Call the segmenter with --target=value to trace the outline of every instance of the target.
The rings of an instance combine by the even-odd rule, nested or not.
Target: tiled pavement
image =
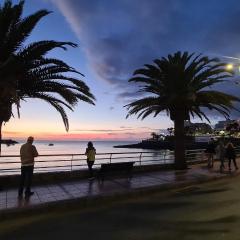
[[[179,186],[184,186],[203,181],[235,175],[236,171],[231,173],[227,172],[220,174],[218,170],[210,170],[201,165],[191,166],[191,169],[184,171],[163,171],[142,173],[133,175],[133,177],[129,182],[127,178],[122,178],[106,179],[103,184],[96,179],[92,180],[81,180],[72,182],[58,183],[49,185],[35,186],[32,190],[36,193],[28,199],[17,199],[17,189],[9,189],[0,192],[0,214],[3,212],[18,210],[26,210],[29,208],[34,208],[35,206],[42,207],[50,203],[51,204],[62,201],[64,202],[79,199],[94,199],[94,197],[109,196],[116,194],[129,194],[127,193],[147,189],[164,189],[173,188]]]

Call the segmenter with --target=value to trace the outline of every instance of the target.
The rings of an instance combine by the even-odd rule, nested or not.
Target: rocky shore
[[[172,150],[174,149],[174,141],[172,140],[168,141],[164,140],[159,141],[149,140],[143,140],[143,141],[136,144],[120,145],[114,146],[114,148],[127,148],[144,149],[148,149],[163,150],[167,149]],[[206,141],[192,141],[188,139],[186,139],[185,145],[187,150],[201,149],[205,149],[207,146],[208,142]],[[235,147],[239,147],[240,145],[240,138],[231,138],[231,142],[233,143]],[[229,140],[229,138],[225,138],[225,142],[226,144]]]
[[[173,142],[163,141],[143,141],[141,142],[136,144],[122,145],[113,146],[116,148],[127,148],[144,149],[149,149],[162,150],[166,149],[173,150],[174,148],[174,144]],[[207,142],[193,142],[191,143],[186,143],[186,149],[202,149],[206,148],[207,144]]]

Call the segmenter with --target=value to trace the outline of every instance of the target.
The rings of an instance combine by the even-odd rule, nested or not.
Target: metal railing
[[[98,169],[102,163],[109,163],[129,161],[134,161],[136,165],[142,165],[165,164],[169,164],[173,163],[174,159],[174,151],[164,150],[159,151],[149,152],[120,152],[100,153],[96,154],[96,158],[94,166]],[[38,156],[35,160],[35,172],[48,172],[71,171],[87,168],[86,158],[85,154],[50,154],[44,155],[44,154]],[[4,156],[0,156],[0,175],[20,174],[20,155],[6,155]],[[204,150],[187,150],[186,153],[187,161],[200,161],[204,160]]]

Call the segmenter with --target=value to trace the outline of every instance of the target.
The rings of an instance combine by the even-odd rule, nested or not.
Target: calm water
[[[141,158],[142,164],[146,164],[145,160],[151,161],[151,163],[158,163],[154,161],[165,158],[168,163],[172,157],[169,151],[163,150],[151,150],[135,149],[119,148],[115,148],[112,146],[119,145],[133,144],[137,142],[130,141],[126,141],[122,142],[118,141],[95,141],[93,143],[96,150],[98,154],[103,153],[108,153],[106,154],[97,156],[97,158],[95,162],[95,166],[102,163],[110,161],[110,157],[110,153],[127,153],[125,154],[114,154],[111,156],[111,162],[128,161],[139,161],[140,153],[135,152],[144,152]],[[82,168],[86,168],[86,157],[84,156],[62,156],[40,157],[36,158],[35,171],[38,172],[45,171],[70,170],[70,169],[74,170]],[[35,141],[34,143],[40,155],[56,154],[84,154],[87,146],[87,141]],[[14,171],[14,173],[19,173],[20,165],[20,160],[18,156],[17,158],[11,157],[0,157],[0,175],[9,174],[9,170]],[[12,146],[2,145],[2,156],[13,155],[19,155],[19,151],[21,146],[24,142],[20,142]],[[53,146],[49,146],[49,143],[53,143]],[[129,154],[128,152],[135,153],[136,154]],[[8,163],[12,161],[18,163]]]
[[[34,144],[38,150],[39,154],[84,154],[87,146],[87,141],[54,141],[48,142],[50,141],[35,141]],[[142,151],[139,149],[123,149],[115,148],[112,146],[118,145],[133,144],[138,142],[128,141],[121,142],[119,141],[97,141],[93,142],[93,144],[96,149],[97,153],[116,152],[137,151]],[[15,155],[15,154],[19,155],[20,148],[21,146],[24,142],[19,142],[19,144],[14,144],[16,145],[10,146],[2,145],[2,155]],[[54,144],[54,146],[48,146],[49,142]]]

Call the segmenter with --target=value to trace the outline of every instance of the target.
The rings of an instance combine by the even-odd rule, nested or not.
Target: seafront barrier
[[[173,164],[174,158],[174,151],[166,150],[160,151],[152,151],[131,152],[97,153],[95,162],[94,167],[99,168],[102,163],[124,162],[131,161],[135,161],[135,166],[150,165],[154,165],[161,164],[159,165]],[[36,158],[35,163],[35,173],[57,172],[82,170],[87,169],[86,158],[85,154],[49,154],[45,155],[40,155]],[[0,158],[0,175],[16,175],[20,174],[20,155],[2,155]],[[203,160],[204,156],[204,150],[198,150],[187,150],[186,153],[187,161],[199,161]]]
[[[83,179],[88,177],[86,158],[85,154],[51,154],[47,155],[39,155],[35,162],[34,184],[48,184],[65,181],[73,181],[79,179]],[[94,166],[94,171],[97,172],[102,163],[128,162],[131,161],[135,162],[133,172],[135,173],[151,171],[156,171],[169,169],[173,169],[174,157],[174,151],[152,151],[150,152],[130,152],[98,153],[96,156],[96,160]],[[0,156],[0,185],[8,188],[17,186],[19,181],[20,171],[20,155],[9,155],[7,156]],[[191,151],[186,151],[187,161],[191,164],[199,163],[205,161],[204,155],[204,151],[189,150]]]

